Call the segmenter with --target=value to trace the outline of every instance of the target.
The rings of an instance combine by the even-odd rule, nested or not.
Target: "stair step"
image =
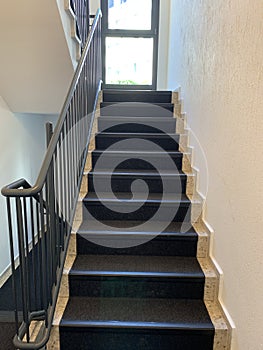
[[[176,118],[165,117],[161,118],[155,117],[132,117],[118,116],[120,117],[112,116],[98,117],[98,129],[100,132],[137,133],[174,133],[176,128]]]
[[[100,222],[92,220],[84,220],[78,231],[77,238],[77,254],[125,255],[166,256],[196,256],[198,236],[192,226],[182,227],[182,223],[173,222],[168,225],[164,222],[149,222],[146,226],[142,226],[143,221],[109,221],[103,220]],[[155,231],[160,228],[159,232]]]
[[[153,170],[157,169],[158,171],[167,170],[172,170],[177,174],[182,168],[182,163],[183,153],[176,151],[159,152],[141,151],[122,150],[120,151],[96,150],[92,152],[92,166],[96,171],[100,169],[126,169],[149,170]]]
[[[100,116],[114,116],[137,117],[158,117],[162,118],[164,117],[168,117],[172,118],[173,116],[174,105],[170,103],[154,103],[130,102],[102,102],[100,105]]]
[[[204,275],[200,267],[196,258],[192,258],[149,256],[105,255],[83,255],[77,257],[69,275],[70,296],[109,297],[150,298],[179,298],[202,299],[204,290]]]
[[[106,149],[111,146],[115,143],[125,140],[141,139],[149,141],[149,144],[147,148],[143,148],[146,150],[152,150],[152,143],[156,144],[165,150],[171,150],[175,151],[179,149],[180,136],[177,134],[165,134],[149,133],[145,134],[133,133],[100,133],[96,135],[95,140],[96,144],[96,148],[101,150]],[[133,143],[131,146],[133,150],[139,149],[140,143],[137,145]]]
[[[182,172],[178,172],[177,174],[170,172],[163,172],[159,174],[155,171],[138,171],[132,170],[128,171],[122,170],[115,170],[114,172],[100,171],[95,172],[91,171],[88,175],[88,187],[89,191],[94,192],[96,184],[96,190],[104,192],[108,191],[119,192],[131,192],[132,185],[135,180],[142,180],[142,183],[137,183],[136,190],[140,192],[145,192],[145,186],[147,186],[150,193],[162,193],[165,187],[165,192],[176,193],[186,193],[186,188],[187,176]]]
[[[123,349],[132,350],[137,349],[141,350],[145,349],[152,350],[156,349],[169,350],[211,350],[213,346],[214,328],[211,322],[203,301],[199,300],[163,299],[151,298],[147,299],[123,298],[103,298],[71,297],[68,303],[60,324],[60,343],[61,349],[71,349],[110,350]]]
[[[103,93],[103,101],[106,102],[145,102],[152,103],[150,102],[161,103],[170,103],[172,99],[172,92],[170,91],[147,91],[143,90],[139,91],[127,90],[104,90]]]
[[[83,200],[83,218],[86,219],[94,218],[98,220],[139,220],[146,221],[151,220],[155,221],[160,219],[167,220],[168,225],[171,221],[190,222],[191,218],[191,202],[186,195],[165,194],[165,198],[162,193],[151,193],[145,198],[145,193],[136,193],[132,198],[132,195],[128,193],[118,193],[118,198],[112,193],[99,193],[89,192]]]

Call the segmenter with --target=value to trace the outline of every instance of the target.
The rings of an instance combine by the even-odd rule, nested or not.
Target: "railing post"
[[[88,36],[90,24],[90,9],[89,2],[90,2],[89,0],[85,0],[86,4],[86,27],[85,25],[86,31],[86,36],[85,41],[86,41]]]
[[[55,164],[54,164],[57,160],[54,158],[50,166],[48,173],[46,187],[46,200],[49,208],[47,210],[47,233],[46,231],[48,246],[47,245],[48,265],[48,273],[49,271],[48,279],[50,286],[54,283],[56,283],[56,262],[57,258],[56,254],[57,250],[57,233],[56,229],[57,229],[56,221],[59,220],[57,217],[55,201],[55,189],[54,168]],[[50,142],[53,135],[53,127],[52,123],[48,122],[46,124],[46,144],[48,148]],[[52,305],[51,287],[49,297]]]
[[[53,127],[52,123],[48,122],[46,124],[46,144],[47,148],[53,135]]]

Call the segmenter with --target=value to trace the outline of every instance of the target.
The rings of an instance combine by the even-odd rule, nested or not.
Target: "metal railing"
[[[72,9],[75,14],[76,18],[76,29],[77,35],[81,41],[81,42],[82,49],[87,39],[88,34],[89,30],[89,17],[90,19],[89,10],[89,1],[87,0],[70,0],[70,4]]]
[[[47,124],[47,136],[48,148],[38,177],[34,186],[30,185],[25,179],[21,179],[3,188],[2,193],[6,198],[9,229],[10,251],[13,282],[14,304],[17,333],[14,337],[14,344],[17,349],[39,349],[46,345],[49,338],[65,260],[83,173],[85,165],[98,96],[101,84],[101,12],[98,10],[73,79],[54,132],[51,124]],[[42,335],[34,339],[32,335],[33,321],[41,322],[42,328]]]

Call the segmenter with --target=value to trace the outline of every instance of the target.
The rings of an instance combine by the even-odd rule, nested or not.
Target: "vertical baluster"
[[[42,268],[42,274],[43,286],[42,284],[43,292],[43,308],[45,311],[45,323],[46,327],[48,325],[47,312],[48,305],[47,300],[48,292],[47,288],[48,284],[47,265],[47,252],[46,254],[47,248],[47,236],[45,226],[44,214],[45,216],[44,210],[43,189],[40,195],[40,220],[41,240],[40,244],[41,246],[41,256],[42,264],[41,262]]]
[[[57,182],[57,177],[58,179],[57,173],[58,169],[57,156],[57,147],[55,150],[53,163],[54,161],[53,169],[54,167],[53,174],[53,179],[54,183],[53,187],[54,191],[54,209],[53,218],[54,222],[53,241],[52,251],[53,253],[53,263],[54,261],[53,270],[53,282],[56,286],[57,280],[56,275],[57,265],[58,267],[57,260],[57,256],[58,230],[58,218],[57,203],[58,199]]]
[[[56,233],[55,209],[55,196],[54,175],[54,161],[55,157],[53,155],[53,157],[50,169],[50,184],[49,191],[50,213],[50,235],[51,233],[50,242],[50,254],[49,254],[51,258],[50,275],[50,285],[51,283],[50,294],[52,291],[52,287],[54,283],[55,279],[56,264],[55,259],[55,249],[56,241],[55,237]],[[52,294],[51,296],[51,303],[52,301]]]
[[[17,292],[17,286],[15,276],[15,262],[14,249],[13,230],[12,224],[12,220],[11,205],[9,196],[6,200],[7,204],[8,225],[9,229],[9,233],[10,251],[11,264],[12,272],[12,288],[14,303],[15,320],[16,328],[16,334],[18,334],[19,323],[18,322],[18,311]]]
[[[80,138],[80,118],[79,101],[79,97],[78,88],[75,89],[76,102],[76,106],[77,122],[76,132],[77,144],[78,153],[77,154],[77,177],[79,180],[79,162],[81,149]]]
[[[19,249],[20,269],[20,275],[21,289],[22,299],[23,319],[24,323],[25,321],[26,329],[26,339],[28,343],[30,339],[29,326],[29,321],[28,298],[28,283],[27,272],[25,252],[24,232],[23,223],[23,218],[21,201],[20,197],[17,197],[16,200],[17,225],[17,229]]]
[[[60,236],[61,242],[61,249],[64,250],[64,233],[66,229],[65,222],[66,224],[66,202],[67,198],[65,189],[66,183],[65,179],[66,175],[65,156],[65,129],[63,126],[60,147],[61,157],[60,155],[61,167],[60,165],[61,173],[60,183],[61,203],[61,238]]]
[[[69,155],[70,151],[69,146],[69,123],[68,112],[66,117],[65,124],[66,130],[65,139],[66,157],[65,161],[66,167],[66,185],[64,189],[65,193],[66,191],[67,196],[66,209],[67,207],[66,216],[66,226],[68,226],[68,221],[70,218],[70,205],[71,201],[70,194],[69,181],[70,177],[69,168]],[[67,234],[68,233],[67,231],[69,230],[66,230]]]
[[[28,217],[27,210],[27,203],[26,198],[23,198],[23,204],[24,224],[24,231],[25,251],[25,256],[26,270],[27,284],[28,286],[27,303],[29,311],[30,313],[31,309],[31,277],[30,266],[32,266],[32,258],[30,258],[29,249],[29,239],[28,234],[29,236],[28,228],[28,224],[27,215]]]
[[[76,129],[78,125],[77,124],[76,105],[76,99],[75,94],[74,92],[72,99],[72,110],[73,116],[72,114],[73,120],[73,131],[74,129],[73,136],[73,140],[72,138],[73,146],[72,154],[73,158],[73,165],[74,183],[74,188],[76,192],[77,184],[77,175],[76,171],[77,167],[77,155],[78,151],[77,144],[77,140]]]
[[[85,72],[86,76],[86,112],[89,116],[87,126],[89,129],[90,119],[90,115],[88,103],[89,103],[89,97],[88,99],[89,93],[89,77],[88,66],[88,62],[87,59],[85,63],[86,65],[85,70],[86,68],[86,74]],[[88,135],[88,130],[87,133]]]
[[[83,98],[82,96],[83,109],[84,121],[83,126],[85,138],[85,146],[86,144],[87,130],[87,126],[88,116],[86,110],[86,72],[85,74],[86,68],[86,62],[85,60],[83,67],[83,73],[82,71],[83,77],[83,82],[82,80],[83,86]],[[86,161],[85,159],[84,162]],[[85,150],[86,152],[86,149]]]
[[[85,62],[83,67],[82,78],[82,93],[83,91],[82,97],[83,113],[84,117],[83,121],[84,142],[84,155],[86,154],[87,136],[87,128],[88,116],[86,112],[86,76],[85,72],[86,68],[86,62]],[[83,159],[82,166],[83,167],[86,160],[87,159]]]
[[[45,210],[46,212],[44,217],[45,221],[44,226],[45,248],[45,253],[46,267],[45,265],[46,271],[47,294],[46,296],[48,301],[50,298],[49,292],[50,288],[50,266],[52,262],[50,255],[50,250],[51,232],[50,217],[51,213],[50,200],[50,189],[49,191],[50,185],[50,167],[49,169],[46,177],[45,194],[46,199],[45,202],[46,206]]]
[[[77,149],[76,156],[76,166],[75,171],[77,182],[78,185],[78,178],[79,180],[78,171],[79,160],[80,148],[79,131],[80,124],[79,113],[79,103],[78,99],[77,88],[75,91],[76,109],[76,121],[77,121],[75,133],[76,133],[76,151]]]
[[[87,61],[85,60],[83,68],[84,82],[84,113],[86,117],[88,113],[87,112]],[[87,132],[86,133],[87,135]]]
[[[55,256],[56,268],[54,272],[54,276],[55,278],[54,283],[57,284],[57,272],[56,274],[57,267],[60,267],[60,258],[59,260],[60,254],[60,210],[61,196],[59,183],[60,175],[61,167],[60,169],[59,149],[60,145],[60,141],[59,140],[55,153],[55,160],[56,158],[55,165],[54,177],[55,197],[55,219],[56,217],[55,226],[56,226],[55,231],[56,231],[55,238]]]
[[[46,206],[49,208],[47,213],[46,215],[47,219],[46,232],[46,248],[47,270],[48,292],[48,300],[51,300],[51,293],[53,281],[53,265],[54,265],[52,249],[53,251],[53,243],[54,225],[53,221],[54,213],[54,209],[53,198],[54,194],[53,179],[53,161],[52,161],[47,175],[46,186]]]
[[[89,98],[88,102],[89,108],[89,112],[91,115],[92,111],[92,81],[91,76],[92,78],[91,60],[91,49],[90,49],[87,56],[88,60],[89,70],[89,94],[88,98]]]
[[[40,302],[40,308],[43,309],[44,309],[44,291],[43,287],[42,268],[42,251],[41,247],[42,243],[41,237],[40,218],[40,206],[38,202],[36,202],[35,205],[36,212],[37,230],[37,239],[38,243],[37,244],[37,256],[38,264],[37,269],[38,273],[39,285],[40,294],[39,292]]]
[[[95,31],[94,36],[94,40],[92,41],[91,48],[91,72],[92,90],[92,103],[91,108],[94,109],[95,93],[96,90],[95,85],[96,84],[94,71],[95,65],[95,61],[94,57],[95,53],[96,33]]]
[[[65,221],[64,223],[65,231],[67,231],[67,226],[68,216],[69,208],[68,210],[69,205],[68,190],[67,185],[68,187],[68,163],[67,156],[68,158],[67,139],[68,135],[67,134],[67,117],[65,120],[64,126],[64,130],[63,149],[63,162],[64,166],[63,170],[64,184],[63,190],[65,195],[64,196],[64,205]],[[64,248],[64,241],[63,243],[63,250]]]
[[[83,144],[84,138],[83,121],[83,113],[82,96],[82,76],[83,78],[82,72],[79,79],[79,85],[78,83],[79,89],[79,100],[80,108],[81,126],[80,130],[81,134],[80,138],[81,146],[81,154],[79,167],[80,169],[79,171],[81,172],[82,163],[83,155]]]
[[[71,200],[70,204],[70,218],[73,207],[74,203],[73,199],[74,195],[74,177],[73,172],[74,174],[73,157],[74,148],[73,141],[73,109],[72,102],[70,103],[69,112],[69,125],[70,129],[69,140],[69,146],[70,152],[69,152],[70,172],[69,184],[70,192],[70,196]]]
[[[76,153],[77,149],[76,144],[76,118],[75,95],[73,95],[72,100],[72,118],[73,128],[72,137],[73,147],[72,151],[73,167],[74,188],[76,189],[77,185],[76,168]]]
[[[55,199],[54,176],[54,170],[55,156],[54,154],[49,169],[49,173],[47,177],[47,196],[48,200],[47,202],[49,206],[50,210],[49,212],[50,216],[49,239],[49,252],[48,256],[50,267],[50,272],[49,270],[50,276],[49,275],[50,282],[50,300],[52,303],[52,297],[51,293],[53,284],[55,280],[56,263],[55,260],[55,238],[56,232],[55,209]],[[46,123],[46,140],[47,148],[49,144],[53,135],[53,127],[51,123]]]
[[[37,290],[38,292],[37,285],[37,280],[36,261],[36,253],[35,249],[36,245],[35,235],[36,235],[35,229],[34,218],[33,199],[34,198],[30,197],[30,209],[31,223],[32,243],[32,277],[33,279],[32,284],[33,292],[32,294],[34,298],[34,305],[32,309],[35,310],[37,309]]]
[[[86,41],[88,36],[89,31],[90,19],[90,8],[89,1],[90,0],[86,1],[86,29],[85,27],[86,31]]]
[[[70,104],[69,107],[66,118],[67,128],[67,135],[66,139],[67,143],[67,159],[68,169],[67,188],[69,202],[68,205],[68,221],[70,217],[71,208],[72,204],[72,199],[71,194],[72,190],[70,185],[71,179],[71,127],[70,114],[71,116],[70,108]]]

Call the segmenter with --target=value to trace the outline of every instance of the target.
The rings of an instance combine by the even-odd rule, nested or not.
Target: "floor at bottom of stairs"
[[[14,350],[15,348],[13,344],[13,338],[16,333],[16,327],[14,322],[0,322],[0,349],[3,350]]]

